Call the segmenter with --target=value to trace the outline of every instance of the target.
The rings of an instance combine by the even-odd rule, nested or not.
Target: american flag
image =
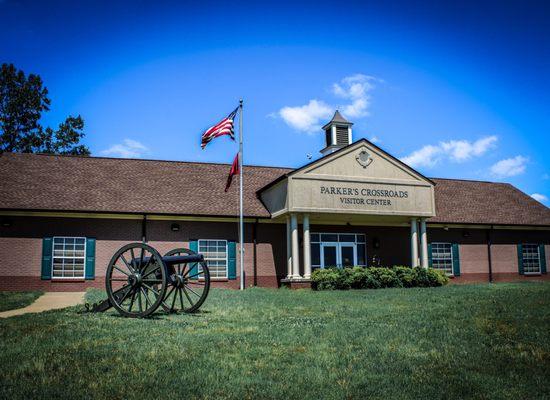
[[[234,120],[238,110],[238,107],[233,111],[225,118],[217,124],[207,129],[203,134],[201,140],[201,148],[204,149],[207,144],[213,139],[217,137],[225,135],[229,135],[233,141],[235,140],[234,135],[234,130],[233,126]]]

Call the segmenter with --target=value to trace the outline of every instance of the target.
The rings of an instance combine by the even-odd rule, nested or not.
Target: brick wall
[[[493,277],[494,282],[533,280],[546,280],[550,278],[548,274],[537,276],[527,276],[519,274],[517,249],[517,243],[545,243],[547,266],[550,268],[548,251],[550,247],[550,231],[532,230],[492,230],[491,235],[491,258]],[[473,229],[456,229],[450,228],[449,230],[428,228],[428,237],[430,242],[440,241],[459,244],[461,276],[452,279],[452,283],[489,282],[489,270],[487,236],[487,230]]]
[[[31,290],[66,291],[83,290],[89,287],[104,287],[104,278],[109,261],[113,255],[119,248],[128,243],[141,241],[142,231],[142,220],[106,219],[12,217],[10,227],[0,227],[0,280],[0,290]],[[95,270],[96,280],[77,281],[41,280],[42,238],[54,236],[82,236],[96,238],[96,257]],[[253,224],[245,224],[245,266],[246,286],[258,285],[277,288],[280,277],[286,273],[284,256],[286,249],[280,247],[286,243],[284,226],[276,224],[256,224],[256,256],[254,256]],[[146,230],[148,243],[163,254],[175,248],[184,247],[189,248],[189,239],[223,239],[236,241],[238,247],[238,223],[198,222],[176,221],[180,226],[180,230],[176,232],[171,230],[171,224],[175,221],[148,221]],[[239,288],[239,258],[237,253],[237,279],[213,282],[214,287]]]
[[[105,270],[113,254],[121,247],[130,242],[141,241],[142,220],[21,217],[12,217],[10,227],[0,226],[0,290],[82,290],[88,287],[104,287]],[[245,264],[246,286],[255,285],[277,287],[281,278],[286,277],[286,228],[284,224],[261,223],[255,224],[247,223],[245,227]],[[66,282],[41,280],[42,238],[52,236],[83,236],[96,238],[96,279],[92,281]],[[147,221],[147,241],[162,254],[177,247],[189,247],[189,239],[222,239],[238,241],[238,226],[236,222]],[[311,225],[311,232],[365,233],[367,241],[367,260],[369,264],[375,254],[380,260],[382,265],[410,265],[410,243],[408,227],[333,226]],[[442,241],[459,244],[461,275],[452,282],[483,282],[489,280],[489,275],[486,231],[477,229],[441,229],[428,227],[428,242]],[[550,231],[496,230],[492,234],[492,253],[493,277],[495,281],[537,279],[548,279],[548,274],[541,277],[527,277],[518,275],[517,254],[517,242],[546,243],[547,264],[550,268]],[[214,282],[213,286],[236,288],[239,284],[239,277],[235,280]],[[170,229],[173,222],[179,223],[180,229],[176,233]],[[303,252],[300,250],[300,267],[303,274]],[[300,249],[302,245],[302,225],[299,229]],[[237,252],[237,276],[239,273],[239,258]],[[374,247],[375,242],[379,242],[379,248]]]

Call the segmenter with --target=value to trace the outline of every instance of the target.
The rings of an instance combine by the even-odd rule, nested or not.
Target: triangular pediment
[[[413,169],[365,139],[362,139],[348,146],[311,163],[291,173],[292,176],[316,176],[328,178],[339,179],[338,178],[364,181],[409,182],[424,183],[428,185],[434,185],[431,181]]]
[[[261,195],[262,200],[274,218],[290,212],[318,214],[352,214],[390,217],[430,217],[435,215],[434,185],[432,181],[370,142],[365,139],[361,140],[323,157],[285,175],[262,190]]]

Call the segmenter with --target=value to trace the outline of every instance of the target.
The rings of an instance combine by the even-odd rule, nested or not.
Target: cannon
[[[108,298],[102,302],[86,307],[92,312],[103,312],[113,307],[123,316],[140,318],[149,316],[160,307],[166,312],[171,313],[181,312],[190,313],[197,311],[207,298],[210,286],[210,272],[202,254],[198,254],[191,250],[183,248],[178,248],[170,251],[163,256],[151,246],[144,243],[130,243],[119,249],[110,260],[106,272],[105,284]]]

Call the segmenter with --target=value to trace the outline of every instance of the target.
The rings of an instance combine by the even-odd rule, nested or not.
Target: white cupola
[[[348,121],[336,110],[336,111],[332,119],[322,128],[325,132],[326,142],[326,147],[320,151],[323,155],[327,155],[351,144],[352,142],[352,123]]]

